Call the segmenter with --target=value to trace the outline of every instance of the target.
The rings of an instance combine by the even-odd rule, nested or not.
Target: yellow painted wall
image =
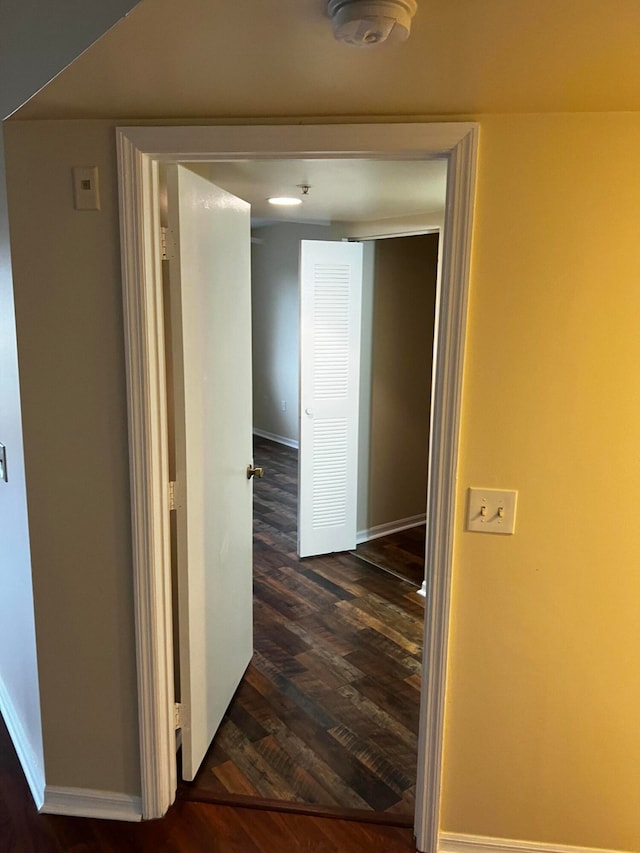
[[[443,825],[447,830],[538,841],[630,850],[640,849],[640,540],[636,497],[640,491],[640,285],[640,115],[601,115],[486,117],[482,122],[463,411],[447,721]],[[509,487],[520,490],[516,534],[508,538],[462,532],[465,488],[470,485]]]
[[[640,114],[579,114],[565,115],[480,116],[481,141],[463,405],[459,510],[456,525],[451,647],[446,713],[445,771],[442,828],[450,832],[623,850],[640,850],[640,538],[635,505],[640,489],[640,399],[636,378],[640,361]],[[46,549],[53,542],[61,559],[73,557],[76,576],[111,536],[128,541],[128,520],[118,508],[127,489],[122,477],[109,475],[92,440],[103,445],[125,474],[124,381],[112,122],[24,122],[6,126],[19,346],[23,346],[23,407],[25,415],[25,450],[43,469],[27,468],[34,488],[49,470],[44,442],[51,435],[61,451],[71,418],[55,391],[70,375],[47,366],[53,355],[76,373],[101,372],[108,394],[100,398],[90,383],[78,381],[62,398],[87,413],[98,404],[115,428],[86,431],[81,442],[84,481],[98,475],[106,519],[83,509],[83,553],[75,556],[54,523],[59,514],[71,519],[83,502],[71,492],[33,507],[35,609],[43,608],[41,643],[51,638],[69,656],[79,629],[61,594],[48,603],[49,571],[65,575]],[[109,564],[101,562],[108,599],[86,589],[101,610],[73,668],[81,678],[85,661],[108,671],[116,663],[105,645],[118,625],[118,677],[108,679],[111,707],[124,709],[114,731],[103,725],[94,755],[114,752],[137,737],[130,683],[133,651],[128,554],[111,544]],[[468,485],[511,487],[520,491],[516,536],[496,537],[463,532],[464,491]],[[76,221],[70,210],[70,166],[77,162],[97,164],[103,176],[103,211]],[[98,670],[73,709],[80,721],[91,712],[91,694],[103,696]],[[60,773],[92,775],[81,755],[60,753]],[[43,703],[62,716],[54,684],[44,681]],[[121,602],[111,621],[104,616],[105,601]],[[134,761],[113,776],[135,780]],[[72,730],[63,724],[56,738],[63,747]],[[52,297],[67,300],[66,317]],[[38,252],[24,234],[38,234]],[[30,310],[40,292],[43,309]],[[88,251],[78,252],[81,233]]]

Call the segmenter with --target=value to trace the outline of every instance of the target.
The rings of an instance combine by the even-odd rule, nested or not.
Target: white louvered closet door
[[[316,241],[301,241],[300,278],[301,321],[300,326],[300,396],[298,553],[302,557],[354,549],[356,545],[357,457],[362,277],[362,243]]]

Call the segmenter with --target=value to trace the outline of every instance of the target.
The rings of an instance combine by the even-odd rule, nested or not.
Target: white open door
[[[247,479],[247,467],[252,461],[251,313],[250,286],[250,205],[213,185],[209,180],[182,166],[170,166],[167,174],[170,257],[170,318],[175,421],[176,485],[176,532],[180,679],[179,683],[182,718],[182,778],[192,781],[252,656],[252,481]]]
[[[355,242],[303,241],[301,245],[300,274],[300,395],[298,552],[301,557],[354,549],[356,545],[358,404],[359,390],[362,273],[362,244]]]

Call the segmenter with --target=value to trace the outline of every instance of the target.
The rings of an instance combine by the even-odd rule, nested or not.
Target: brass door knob
[[[252,477],[263,478],[264,474],[264,468],[260,467],[254,467],[248,464],[247,469],[247,479],[251,479]]]

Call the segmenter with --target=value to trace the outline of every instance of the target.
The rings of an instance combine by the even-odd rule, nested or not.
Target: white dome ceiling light
[[[328,0],[328,12],[332,20],[335,39],[349,44],[364,47],[371,47],[387,41],[394,42],[404,41],[408,38],[411,27],[411,21],[417,9],[417,0]]]
[[[303,197],[279,196],[274,196],[267,198],[267,203],[277,206],[296,206],[302,204],[303,200]],[[302,196],[307,196],[311,188],[309,184],[304,183],[296,185],[301,191]]]
[[[279,196],[281,197],[269,197],[267,200],[269,204],[276,206],[296,206],[302,204],[302,199],[297,197]]]

